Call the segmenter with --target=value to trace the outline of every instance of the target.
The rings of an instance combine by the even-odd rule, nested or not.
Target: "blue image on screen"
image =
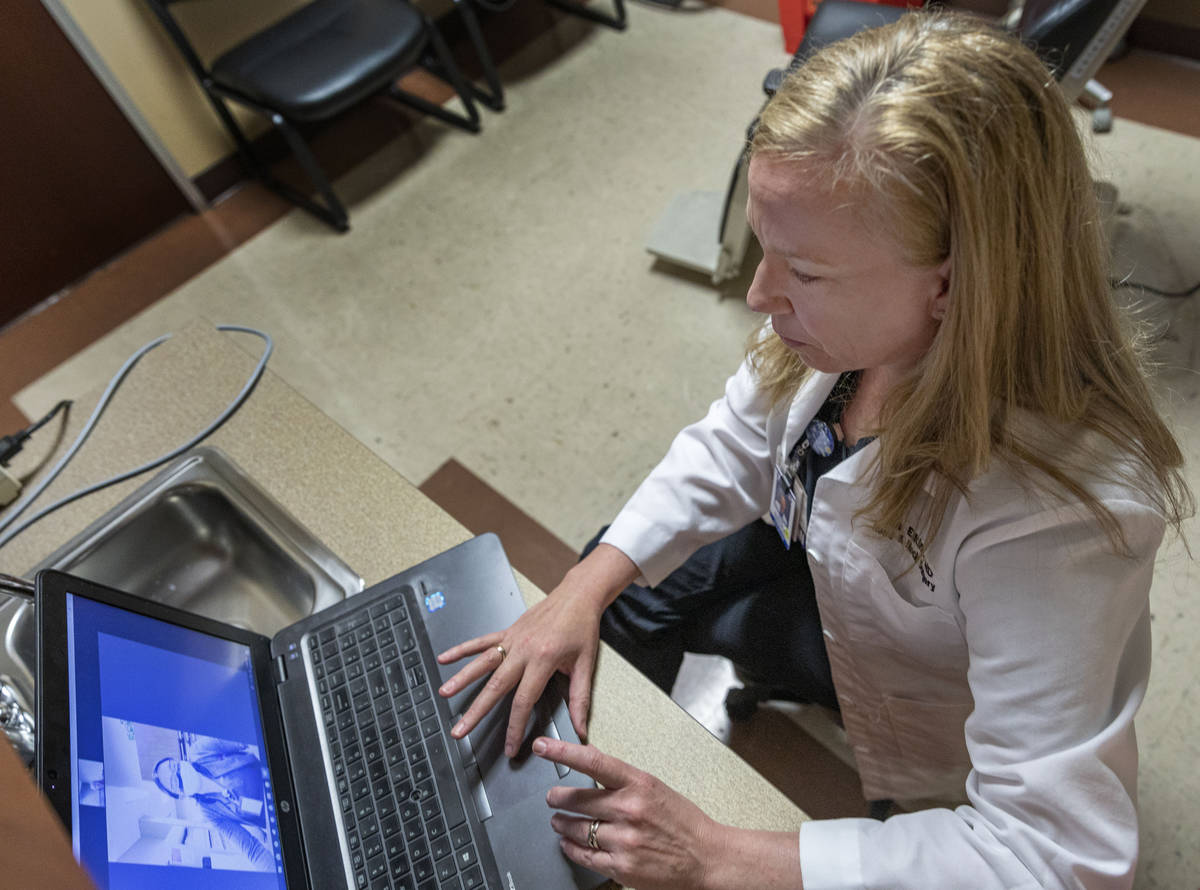
[[[281,890],[285,887],[271,785],[249,647],[68,594],[73,776],[88,778],[75,789],[73,839],[78,858],[101,888],[235,888],[249,890]]]

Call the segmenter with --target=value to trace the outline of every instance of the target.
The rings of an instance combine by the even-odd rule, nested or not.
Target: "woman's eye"
[[[812,283],[818,280],[818,276],[809,275],[798,271],[792,268],[791,273],[793,278],[802,284],[807,284]]]

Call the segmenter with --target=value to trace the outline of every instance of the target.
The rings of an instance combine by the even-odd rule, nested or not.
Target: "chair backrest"
[[[1076,99],[1107,59],[1147,0],[1026,0],[1017,29],[1023,39],[1032,43],[1045,61],[1053,67],[1062,89],[1069,100]]]

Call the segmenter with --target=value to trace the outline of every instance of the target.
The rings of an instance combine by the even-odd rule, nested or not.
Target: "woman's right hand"
[[[568,707],[573,725],[580,738],[585,739],[596,655],[599,644],[599,621],[604,609],[640,574],[635,564],[618,549],[602,543],[570,571],[546,599],[529,609],[507,629],[460,643],[437,656],[441,665],[476,656],[438,690],[440,695],[448,698],[488,674],[492,673],[450,735],[461,739],[515,687],[505,744],[505,756],[513,757],[521,745],[530,715],[552,675],[559,670],[570,677]]]

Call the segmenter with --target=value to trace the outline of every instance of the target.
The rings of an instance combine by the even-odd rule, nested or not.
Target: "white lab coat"
[[[1090,511],[1024,488],[1004,466],[993,467],[952,503],[921,564],[916,530],[900,529],[895,540],[876,535],[856,516],[868,487],[860,478],[878,445],[877,441],[832,469],[816,485],[806,545],[842,713],[867,798],[965,800],[955,808],[929,808],[886,820],[844,819],[808,822],[799,833],[801,867],[806,890],[833,888],[1128,888],[1132,883],[1138,848],[1136,800],[1137,751],[1132,720],[1146,690],[1150,658],[1149,587],[1165,522],[1146,497],[1131,487],[1097,481],[1088,484],[1118,520],[1134,556],[1118,556]],[[633,559],[650,586],[660,582],[700,547],[740,528],[768,510],[775,465],[796,442],[835,384],[837,374],[813,374],[790,404],[771,411],[744,363],[704,419],[683,430],[603,538]]]

